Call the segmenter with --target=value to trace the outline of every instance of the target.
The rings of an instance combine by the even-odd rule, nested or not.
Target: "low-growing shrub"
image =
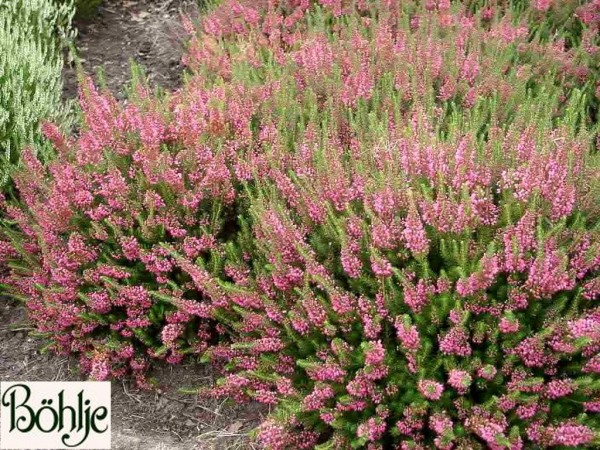
[[[267,449],[320,448],[511,449],[561,447],[595,447],[600,443],[600,381],[599,350],[600,242],[597,169],[599,157],[589,155],[590,136],[575,134],[566,123],[553,129],[524,117],[507,129],[497,129],[487,142],[474,139],[473,123],[452,126],[449,138],[440,138],[431,122],[417,110],[412,125],[374,146],[371,142],[356,153],[328,137],[315,141],[314,137],[332,132],[323,128],[296,144],[305,150],[300,160],[269,154],[270,171],[263,172],[238,248],[229,250],[227,265],[236,267],[235,276],[224,276],[223,293],[229,297],[229,307],[220,309],[218,316],[236,342],[214,347],[212,354],[230,373],[216,390],[239,401],[251,399],[274,405],[274,414],[259,428],[258,439]],[[569,113],[579,115],[580,104],[571,104]]]
[[[512,69],[530,81],[530,88],[551,74],[555,82],[565,89],[575,88],[586,92],[586,103],[583,107],[588,111],[587,121],[596,124],[600,87],[600,3],[594,0],[540,1],[478,1],[453,1],[447,0],[387,2],[371,1],[304,1],[250,2],[243,0],[226,0],[201,18],[201,32],[191,41],[189,53],[183,59],[194,69],[197,64],[206,68],[205,58],[215,49],[220,50],[243,36],[251,36],[255,44],[244,48],[249,64],[259,64],[261,48],[271,47],[275,60],[288,50],[295,51],[300,44],[308,50],[300,57],[314,65],[327,56],[338,64],[341,57],[335,50],[337,34],[365,28],[371,46],[377,46],[380,38],[385,42],[390,32],[393,37],[394,53],[372,54],[373,48],[352,41],[359,51],[351,57],[355,59],[365,57],[361,64],[373,64],[369,57],[386,58],[391,55],[412,60],[384,60],[384,69],[370,68],[361,75],[367,89],[372,78],[389,68],[390,61],[403,69],[394,73],[396,88],[412,76],[419,89],[436,89],[445,101],[461,93],[467,105],[487,91],[503,93],[515,83],[504,75]],[[216,58],[208,69],[226,75],[231,68]],[[330,48],[323,44],[322,37],[310,36],[315,30],[334,41]]]
[[[529,72],[511,67],[518,42],[492,39],[495,34],[472,26],[464,30],[440,23],[436,14],[424,18],[428,26],[411,33],[407,21],[399,33],[349,15],[352,25],[331,36],[328,15],[317,9],[304,22],[315,22],[298,36],[295,44],[252,36],[239,43],[219,43],[212,35],[193,41],[186,59],[193,72],[179,91],[162,99],[138,82],[127,105],[118,104],[110,94],[98,92],[88,80],[84,82],[81,98],[84,125],[76,138],[65,137],[48,123],[44,132],[54,143],[58,158],[45,166],[28,152],[24,169],[14,177],[22,204],[8,204],[4,256],[12,269],[6,280],[10,292],[26,302],[32,320],[58,351],[82,354],[82,368],[97,378],[135,371],[141,382],[148,356],[179,362],[184,354],[200,354],[215,337],[211,313],[220,296],[197,290],[193,283],[198,274],[189,272],[199,258],[207,273],[236,270],[222,265],[222,255],[237,238],[237,216],[248,216],[243,184],[263,176],[272,152],[293,153],[308,124],[328,120],[341,146],[358,152],[361,146],[373,145],[391,129],[404,127],[405,113],[417,103],[439,117],[440,131],[456,113],[478,124],[480,138],[494,122],[509,123],[528,92],[536,92],[537,106],[560,112],[556,99],[562,91],[555,85],[552,73],[532,84]],[[444,36],[462,37],[463,45],[453,49],[444,42]],[[182,269],[175,254],[190,258]],[[484,37],[488,43],[480,48],[475,46]],[[377,36],[375,46],[370,46],[370,35]],[[191,309],[177,312],[180,303]],[[401,70],[414,64],[412,72]],[[283,173],[278,181],[288,183]]]
[[[598,214],[598,155],[591,152],[589,85],[564,68],[580,68],[579,56],[550,38],[536,38],[511,10],[490,16],[439,0],[432,8],[411,2],[358,4],[293,2],[256,7],[234,2],[207,15],[184,60],[191,69],[181,90],[162,98],[138,83],[125,105],[86,81],[82,87],[83,130],[75,137],[66,137],[49,124],[44,128],[59,156],[46,167],[29,152],[15,180],[22,203],[6,203],[7,221],[0,254],[11,270],[4,282],[11,293],[25,301],[34,323],[58,351],[80,354],[83,369],[97,379],[133,372],[142,385],[149,358],[178,362],[186,355],[208,355],[227,373],[214,393],[274,405],[274,412],[259,429],[259,439],[266,448],[524,448],[596,444],[598,427]],[[556,49],[557,59],[544,57]]]
[[[25,146],[32,145],[35,152],[41,151],[41,156],[51,150],[43,144],[40,131],[40,121],[51,120],[63,124],[67,113],[61,101],[62,90],[63,42],[72,36],[70,25],[73,12],[72,1],[64,2],[59,6],[55,5],[52,0],[12,0],[0,3],[0,186],[6,186],[12,169],[19,161],[21,149]]]
[[[230,373],[215,392],[241,401],[252,399],[275,406],[273,415],[259,428],[258,439],[267,449],[318,448],[492,448],[594,447],[598,445],[600,386],[598,362],[600,265],[597,154],[590,151],[592,136],[585,129],[588,100],[578,88],[589,90],[586,81],[559,75],[557,84],[571,92],[567,97],[542,95],[553,90],[539,75],[555,62],[577,64],[576,52],[562,50],[555,61],[545,57],[554,44],[527,41],[528,31],[501,17],[488,26],[468,27],[469,17],[451,15],[446,25],[436,13],[419,17],[418,27],[405,19],[387,29],[382,19],[330,23],[330,15],[310,14],[314,27],[300,21],[271,20],[278,26],[258,33],[255,24],[262,15],[245,6],[224,17],[208,16],[203,33],[192,45],[187,63],[201,76],[239,80],[254,77],[284,85],[285,97],[277,96],[259,148],[247,153],[246,171],[252,216],[241,218],[240,234],[224,255],[211,256],[230,271],[221,273],[223,297],[229,297],[229,307],[217,307],[216,316],[236,342],[215,346],[210,353]],[[248,34],[250,41],[219,46],[231,31]],[[444,94],[446,81],[454,88],[447,98]],[[499,63],[497,70],[478,66]]]
[[[47,124],[44,131],[57,150],[58,156],[45,167],[28,151],[23,156],[24,169],[14,177],[22,203],[7,205],[4,256],[11,272],[6,281],[9,292],[25,301],[31,318],[41,334],[49,338],[54,349],[60,352],[80,354],[82,370],[98,380],[133,372],[142,385],[148,357],[163,358],[172,363],[179,362],[185,354],[201,353],[213,337],[212,328],[208,327],[211,299],[218,303],[218,288],[198,290],[196,277],[202,277],[202,271],[196,268],[190,277],[170,252],[177,251],[191,258],[221,247],[236,211],[236,193],[232,185],[232,176],[226,164],[231,152],[227,142],[239,140],[239,135],[216,116],[221,112],[211,103],[230,100],[231,93],[221,91],[205,92],[204,98],[152,98],[144,84],[138,84],[127,106],[117,103],[110,94],[98,92],[89,79],[82,84],[81,102],[84,124],[77,138],[65,138],[56,127]],[[179,107],[172,109],[168,106],[171,101]],[[192,110],[184,104],[192,101]]]

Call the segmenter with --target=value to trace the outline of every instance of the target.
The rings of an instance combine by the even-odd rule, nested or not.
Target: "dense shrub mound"
[[[0,186],[4,191],[13,167],[19,162],[21,149],[30,144],[37,151],[42,149],[42,154],[51,151],[43,146],[39,125],[42,120],[64,121],[66,111],[61,102],[63,57],[62,52],[64,40],[72,36],[71,21],[74,12],[72,0],[65,1],[58,5],[51,0],[12,0],[1,2],[0,7]]]
[[[180,103],[175,111],[169,108],[169,99],[150,98],[147,89],[140,83],[127,106],[120,105],[108,93],[100,94],[87,79],[82,86],[82,107],[86,124],[77,139],[63,137],[55,127],[46,124],[45,133],[54,143],[59,155],[45,168],[28,152],[24,157],[25,168],[15,179],[23,206],[8,206],[7,215],[20,233],[6,230],[10,244],[4,248],[12,270],[7,281],[14,293],[25,298],[30,315],[39,330],[49,337],[58,351],[80,353],[82,369],[98,379],[121,375],[131,370],[140,375],[146,368],[145,356],[162,357],[173,363],[181,361],[184,353],[202,353],[213,334],[206,321],[210,314],[208,300],[218,292],[204,286],[199,291],[194,277],[202,277],[202,269],[195,268],[191,277],[185,274],[185,267],[170,255],[175,250],[191,258],[219,248],[218,240],[227,236],[228,217],[235,214],[236,194],[232,186],[232,176],[226,165],[228,147],[217,145],[228,133],[233,141],[239,139],[235,132],[225,133],[223,123],[209,122],[209,116],[218,112],[207,105],[212,101],[229,99],[223,92],[205,96],[206,117]],[[201,107],[199,98],[194,107]]]
[[[239,266],[237,277],[226,277],[223,291],[231,305],[217,313],[235,342],[212,349],[212,354],[230,373],[216,390],[219,394],[276,405],[274,414],[259,429],[259,440],[266,448],[480,448],[593,447],[598,444],[600,386],[598,360],[600,323],[598,313],[600,253],[598,245],[598,157],[590,151],[591,136],[583,130],[586,100],[575,90],[565,104],[540,74],[553,44],[527,43],[528,30],[503,17],[488,25],[468,26],[470,20],[459,13],[445,18],[436,12],[388,29],[380,16],[376,22],[349,16],[337,32],[327,24],[328,14],[311,16],[317,25],[306,31],[283,22],[281,33],[262,30],[257,39],[224,50],[203,34],[192,46],[191,67],[207,76],[217,69],[226,80],[248,75],[228,60],[230,54],[286,84],[286,105],[275,114],[257,162],[249,162],[248,172],[262,175],[251,182],[251,216],[243,220],[237,248],[228,253],[230,264]],[[207,19],[205,30],[223,40],[218,16]],[[240,32],[248,25],[250,13],[243,9],[232,26]],[[559,51],[557,61],[564,61],[577,52]],[[273,53],[267,65],[257,55]],[[524,60],[523,44],[532,58]]]
[[[59,351],[80,354],[83,369],[98,379],[134,372],[142,385],[149,358],[164,358],[175,364],[188,354],[209,356],[225,372],[215,394],[273,404],[273,413],[259,430],[259,439],[266,448],[441,448],[526,448],[598,445],[600,370],[598,154],[593,148],[594,79],[585,77],[595,57],[596,35],[580,22],[555,20],[546,27],[532,28],[533,18],[561,11],[505,6],[490,11],[475,2],[438,2],[288,2],[253,5],[229,2],[206,16],[184,59],[190,70],[182,89],[167,96],[154,95],[140,82],[123,106],[87,81],[82,85],[83,128],[77,137],[65,137],[52,125],[44,127],[59,156],[45,167],[30,152],[15,179],[22,202],[6,204],[10,227],[4,233],[1,256],[11,269],[4,281],[12,294],[25,299],[33,321]],[[568,46],[562,39],[562,23],[574,37]]]
[[[429,132],[425,117],[414,117],[419,125],[354,155],[328,139],[317,145],[309,140],[300,143],[309,149],[297,165],[271,159],[289,177],[284,185],[278,177],[263,177],[237,261],[241,272],[251,274],[227,288],[231,306],[223,315],[237,341],[214,349],[213,356],[224,359],[231,374],[223,380],[218,392],[240,399],[251,398],[277,406],[273,418],[260,429],[259,438],[267,448],[337,448],[513,448],[592,445],[598,442],[600,386],[598,359],[600,323],[598,305],[600,260],[597,205],[592,208],[587,190],[594,173],[585,169],[587,142],[571,134],[567,127],[530,129],[515,125],[507,131],[498,131],[489,142],[473,142],[471,131],[458,127],[446,141]]]

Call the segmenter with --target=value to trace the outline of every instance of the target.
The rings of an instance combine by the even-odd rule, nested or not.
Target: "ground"
[[[246,436],[246,432],[257,425],[261,412],[257,405],[236,405],[231,402],[214,400],[180,392],[180,388],[190,390],[212,384],[214,375],[210,367],[195,365],[157,366],[151,374],[160,383],[156,391],[139,391],[130,381],[112,381],[112,428],[113,450],[222,450],[231,449],[244,450],[254,448]],[[45,342],[36,336],[28,323],[24,308],[19,304],[3,299],[0,309],[0,381],[75,381],[85,379],[77,372],[77,359],[40,352]]]
[[[258,424],[263,410],[256,405],[237,405],[231,402],[214,400],[180,392],[181,388],[193,389],[212,384],[215,375],[210,367],[186,364],[178,366],[157,366],[152,373],[160,387],[155,391],[138,391],[130,381],[113,381],[112,386],[112,404],[113,450],[200,450],[252,449],[253,445],[245,434]],[[167,89],[175,89],[179,84],[184,70],[179,61],[183,50],[184,35],[179,19],[181,12],[195,13],[193,0],[105,0],[97,17],[87,23],[78,23],[77,50],[85,71],[93,75],[102,67],[108,87],[121,99],[130,76],[129,61],[134,60],[143,65],[152,84]],[[32,381],[79,380],[84,378],[78,373],[76,359],[40,352],[45,342],[36,336],[28,323],[25,310],[22,305],[0,298],[0,381]],[[77,90],[75,72],[71,66],[65,69],[65,98],[75,98]]]
[[[167,89],[177,88],[181,80],[183,71],[180,60],[183,52],[186,34],[181,25],[180,14],[197,15],[196,0],[104,0],[98,15],[89,21],[76,23],[78,31],[76,42],[77,53],[86,72],[95,76],[100,68],[103,72],[108,88],[116,94],[117,98],[123,98],[124,89],[130,78],[130,61],[135,61],[143,65],[152,84]],[[77,83],[73,67],[68,66],[65,71],[65,98],[72,98],[76,96]]]

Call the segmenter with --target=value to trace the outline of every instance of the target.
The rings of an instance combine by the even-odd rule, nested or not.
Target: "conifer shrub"
[[[61,103],[62,87],[63,47],[66,40],[72,37],[71,21],[73,14],[72,1],[66,1],[59,5],[50,0],[11,0],[0,3],[0,186],[5,190],[12,170],[19,161],[21,149],[29,145],[43,159],[48,159],[51,149],[43,141],[40,130],[40,125],[43,120],[52,120],[64,126],[66,121],[66,107]]]

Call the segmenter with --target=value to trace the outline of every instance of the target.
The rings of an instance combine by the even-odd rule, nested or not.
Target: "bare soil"
[[[177,366],[158,365],[151,375],[157,380],[159,388],[154,391],[140,391],[129,381],[112,381],[112,434],[113,450],[243,450],[256,448],[246,434],[259,423],[264,410],[255,404],[239,405],[226,401],[218,401],[180,392],[182,388],[192,389],[213,384],[215,375],[210,367],[193,364],[185,364]],[[78,23],[77,51],[85,71],[94,76],[101,70],[107,86],[118,98],[123,99],[130,76],[130,61],[135,61],[144,66],[151,85],[169,90],[177,88],[181,83],[183,71],[180,61],[184,48],[184,33],[180,23],[181,12],[195,14],[195,0],[104,0],[97,16],[86,23]],[[0,381],[28,381],[81,380],[86,378],[79,373],[77,359],[39,352],[46,343],[36,336],[27,319],[25,308],[19,304],[0,297]],[[74,66],[69,66],[64,70],[64,97],[71,100],[77,96],[77,84]]]
[[[195,0],[104,0],[97,16],[88,21],[76,23],[78,34],[75,44],[79,58],[86,73],[96,76],[100,70],[107,86],[118,98],[122,98],[130,79],[130,61],[135,61],[144,67],[150,82],[155,86],[171,90],[179,86],[183,72],[181,61],[186,34],[181,25],[181,14],[197,15],[197,4]],[[64,92],[66,98],[74,98],[77,94],[77,83],[74,66],[65,69]]]

